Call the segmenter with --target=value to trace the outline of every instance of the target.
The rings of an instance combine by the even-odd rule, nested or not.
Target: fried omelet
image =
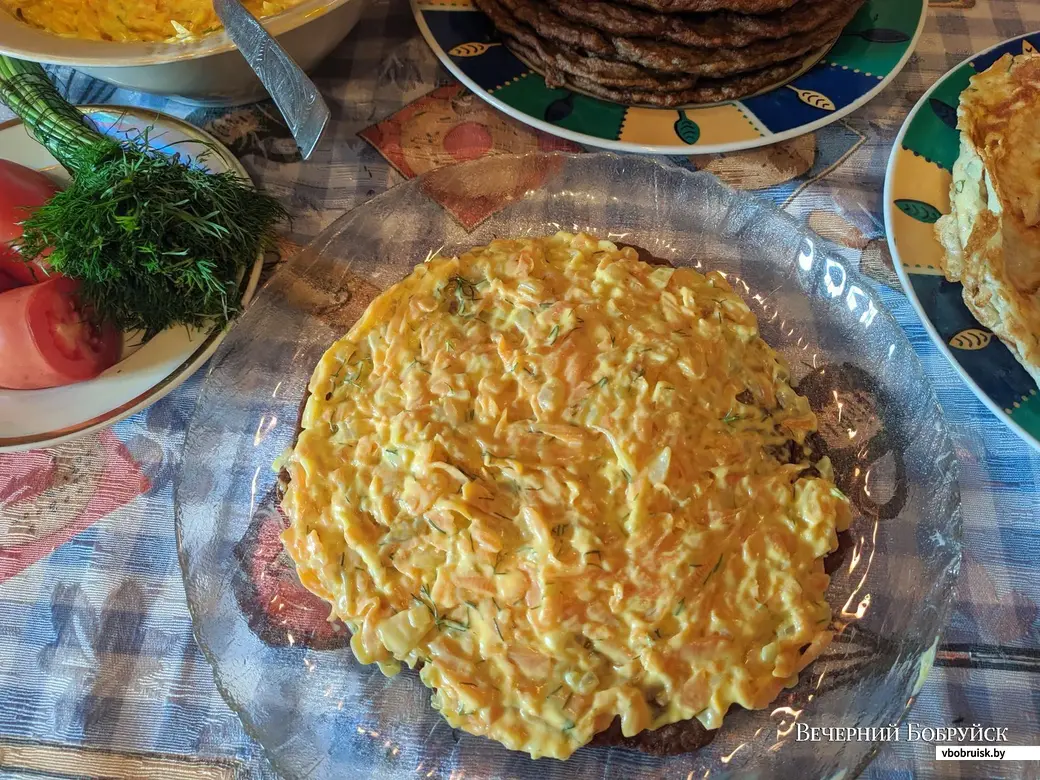
[[[825,559],[850,521],[849,503],[833,483],[826,458],[810,468],[782,456],[817,428],[814,413],[790,385],[786,364],[760,337],[755,316],[720,273],[646,265],[633,250],[580,233],[497,241],[455,257],[434,256],[374,300],[349,333],[330,347],[313,372],[297,442],[278,464],[288,478],[282,505],[290,523],[282,538],[303,583],[350,626],[355,657],[395,675],[405,663],[433,690],[432,702],[450,725],[539,757],[566,758],[619,718],[624,736],[696,717],[709,730],[719,727],[729,707],[765,708],[831,640]]]
[[[203,36],[222,27],[210,0],[0,0],[0,5],[16,18],[30,25],[59,35],[84,39],[121,42],[140,41],[165,41]],[[298,4],[301,0],[242,0],[244,4],[253,15],[259,18],[275,15]]]
[[[958,127],[961,133],[959,158],[954,162],[950,195],[951,211],[936,223],[936,236],[944,247],[943,270],[949,280],[962,282],[964,302],[979,322],[1003,340],[1022,365],[1040,382],[1040,139],[1036,130],[1040,122],[1040,54],[1011,55],[1006,53],[989,68],[971,78],[968,88],[962,93],[958,109]]]

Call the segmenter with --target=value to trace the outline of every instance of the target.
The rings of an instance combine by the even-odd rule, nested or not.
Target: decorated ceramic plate
[[[501,44],[489,19],[468,0],[411,0],[419,28],[444,65],[471,90],[514,118],[555,135],[588,145],[620,151],[667,154],[716,153],[765,146],[815,130],[858,109],[884,88],[902,69],[923,29],[925,0],[868,0],[844,30],[836,44],[808,70],[781,86],[741,100],[675,109],[631,107],[560,88],[549,88],[541,76]]]
[[[121,361],[92,380],[45,390],[0,390],[0,452],[53,445],[115,423],[163,397],[193,374],[217,348],[227,329],[190,329],[175,326],[144,342],[139,334],[125,334]],[[213,171],[231,170],[248,179],[246,172],[232,154],[208,134],[178,119],[137,108],[96,107],[83,109],[103,132],[118,138],[133,136],[148,128],[151,143],[158,149],[174,147],[182,154],[193,158],[209,149],[206,165]],[[67,173],[42,146],[30,138],[19,121],[0,126],[0,157],[46,172],[57,181],[67,180]],[[247,303],[254,290],[262,267],[261,257],[242,281],[242,300]]]
[[[1040,32],[1021,36],[999,44],[968,59],[941,78],[917,103],[897,136],[887,169],[884,202],[886,230],[895,268],[905,290],[932,339],[979,398],[1025,440],[1040,450],[1040,397],[1036,383],[1000,340],[977,322],[962,300],[962,284],[946,280],[939,265],[943,250],[934,235],[934,224],[948,209],[953,164],[959,153],[959,134],[956,128],[958,99],[973,75],[986,69],[1006,53],[1017,54],[1040,49]]]

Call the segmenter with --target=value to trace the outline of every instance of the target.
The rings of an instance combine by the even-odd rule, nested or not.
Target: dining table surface
[[[174,489],[184,437],[206,373],[206,368],[154,405],[107,429],[52,448],[0,455],[0,777],[267,778],[276,775],[214,685],[212,669],[194,639],[176,550]],[[939,77],[971,54],[1013,36],[1040,29],[1038,0],[931,0],[922,37],[905,68],[877,97],[848,116],[810,134],[767,147],[736,153],[660,158],[666,164],[709,170],[736,189],[751,191],[806,222],[865,275],[905,330],[944,409],[960,468],[964,544],[957,591],[930,675],[907,718],[919,727],[1005,727],[1008,745],[1040,745],[1040,457],[977,399],[929,338],[900,287],[886,242],[881,197],[892,142],[910,109]],[[333,112],[329,129],[310,160],[301,161],[291,136],[271,101],[231,108],[196,106],[123,90],[63,67],[51,70],[63,93],[78,104],[120,104],[153,108],[178,116],[209,131],[236,154],[257,184],[282,202],[293,217],[277,250],[267,256],[267,276],[343,213],[406,179],[444,165],[488,155],[552,149],[582,153],[590,150],[527,128],[471,94],[443,68],[420,34],[407,0],[370,0],[358,26],[311,74]],[[905,729],[901,741],[883,743],[864,778],[972,777],[1040,777],[1040,762],[937,762],[933,741],[907,741]],[[0,106],[0,125],[11,118]]]

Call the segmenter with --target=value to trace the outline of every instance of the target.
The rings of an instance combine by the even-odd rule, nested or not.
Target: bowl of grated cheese
[[[179,0],[165,5],[162,14],[150,6],[148,14],[124,0],[115,0],[89,5],[73,0],[41,4],[10,0],[0,0],[0,54],[42,63],[69,66],[117,86],[143,92],[170,96],[185,102],[202,105],[240,105],[266,98],[266,91],[215,18],[209,0]],[[317,65],[357,24],[367,0],[250,0],[246,5],[305,72]]]

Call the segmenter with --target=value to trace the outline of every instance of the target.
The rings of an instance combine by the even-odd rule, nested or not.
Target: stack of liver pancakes
[[[865,0],[569,0],[474,0],[492,20],[506,45],[518,56],[544,75],[549,86],[563,86],[624,104],[669,107],[736,99],[761,91],[796,75],[813,55],[825,50],[834,42]]]

